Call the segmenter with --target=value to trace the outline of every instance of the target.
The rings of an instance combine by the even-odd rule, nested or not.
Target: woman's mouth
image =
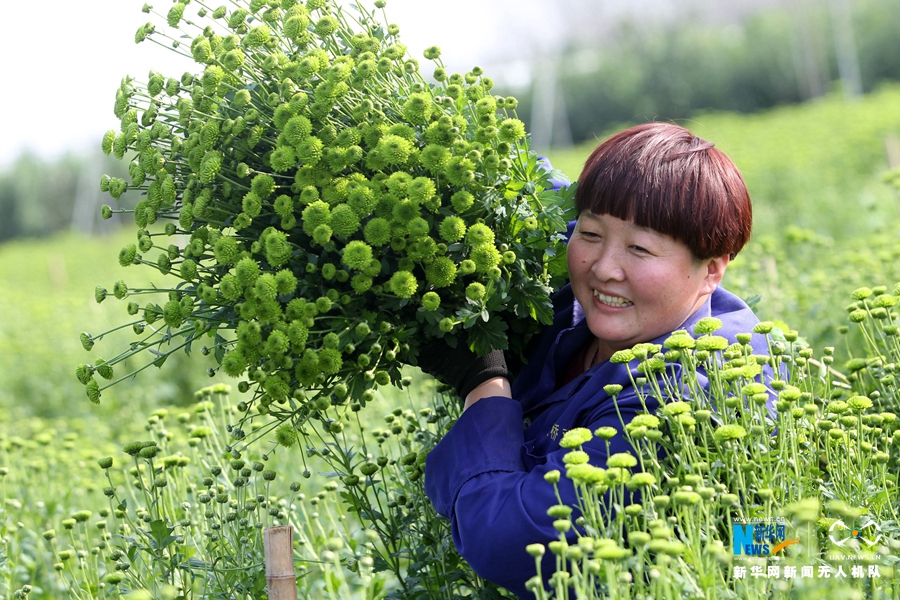
[[[633,302],[625,298],[603,294],[596,290],[592,290],[594,297],[598,299],[600,303],[613,307],[625,307],[633,305]]]

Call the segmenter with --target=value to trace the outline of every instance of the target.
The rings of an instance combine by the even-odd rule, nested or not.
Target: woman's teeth
[[[595,290],[594,289],[593,294],[601,303],[615,307],[623,307],[632,305],[633,303],[625,298],[605,295]]]

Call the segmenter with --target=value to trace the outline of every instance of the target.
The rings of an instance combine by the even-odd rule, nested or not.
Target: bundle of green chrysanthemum
[[[565,268],[563,257],[564,205],[534,153],[529,151],[523,123],[515,118],[516,99],[490,96],[492,82],[477,68],[464,75],[445,73],[436,47],[424,52],[436,65],[433,84],[427,83],[399,40],[396,25],[382,26],[361,6],[353,24],[332,0],[254,0],[235,9],[198,10],[195,18],[187,19],[188,0],[171,7],[165,20],[178,34],[165,34],[149,23],[138,30],[137,41],[167,39],[178,52],[190,38],[190,53],[204,71],[172,80],[152,72],[144,85],[125,78],[116,95],[115,112],[122,126],[103,137],[103,150],[129,162],[130,182],[105,176],[100,183],[116,200],[127,190],[142,190],[144,197],[133,210],[139,241],[120,250],[121,265],[146,264],[178,279],[163,301],[138,304],[146,290],[130,290],[119,281],[113,295],[126,300],[138,340],[115,359],[77,367],[91,401],[116,380],[112,367],[136,353],[149,349],[158,365],[170,354],[204,337],[225,374],[249,379],[239,387],[256,390],[253,403],[263,412],[286,415],[309,402],[320,408],[351,398],[363,404],[376,386],[399,382],[399,367],[414,360],[419,343],[435,338],[463,341],[480,354],[492,348],[521,352],[530,336],[553,316],[548,295]],[[87,350],[104,335],[81,334]],[[112,381],[101,387],[94,373]],[[120,211],[104,206],[104,217]],[[98,286],[98,302],[107,292]]]

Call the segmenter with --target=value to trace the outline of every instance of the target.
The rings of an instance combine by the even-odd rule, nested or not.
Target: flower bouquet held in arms
[[[477,67],[464,75],[447,73],[434,46],[423,53],[435,65],[431,84],[399,40],[397,25],[384,25],[359,3],[339,7],[333,0],[253,0],[216,8],[183,0],[137,31],[136,42],[155,41],[193,58],[200,72],[171,79],[152,71],[145,83],[126,77],[116,93],[115,112],[121,126],[103,136],[103,150],[127,161],[130,180],[104,176],[100,186],[117,200],[129,189],[143,195],[133,210],[138,238],[119,252],[121,266],[148,265],[173,279],[170,288],[131,289],[121,280],[112,288],[116,299],[125,300],[137,340],[115,358],[77,366],[77,375],[94,403],[106,387],[133,375],[113,372],[123,361],[145,351],[152,354],[140,369],[161,364],[173,353],[199,346],[253,398],[246,406],[283,420],[349,401],[363,405],[377,386],[400,383],[400,366],[415,363],[419,346],[439,337],[452,347],[462,343],[480,355],[499,348],[520,357],[530,337],[552,319],[551,294],[565,276],[564,235],[568,191],[556,192],[549,173],[529,147],[524,125],[515,115],[516,99],[491,95],[492,81]],[[106,334],[81,334],[88,350]],[[103,217],[126,211],[104,206]],[[97,286],[97,301],[108,296],[105,288]]]

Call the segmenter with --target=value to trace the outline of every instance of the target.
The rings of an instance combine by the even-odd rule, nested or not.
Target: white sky
[[[103,132],[118,125],[112,113],[115,90],[126,73],[145,80],[151,67],[165,75],[179,77],[186,70],[199,73],[199,66],[153,43],[134,44],[134,32],[143,23],[157,18],[140,12],[145,0],[44,0],[40,2],[4,2],[3,25],[0,31],[0,56],[5,57],[1,68],[0,112],[6,119],[0,147],[0,169],[6,166],[26,149],[46,158],[57,156],[68,150],[81,151],[99,143]],[[422,50],[429,45],[440,45],[447,65],[458,72],[508,56],[527,39],[536,40],[528,46],[534,50],[561,38],[553,3],[528,0],[388,0],[387,10],[390,20],[401,26],[401,40],[409,47],[411,55],[421,59]],[[162,14],[168,11],[170,0],[150,0]],[[510,65],[505,66],[508,76],[517,77]],[[502,79],[502,73],[487,72],[496,79]],[[210,0],[209,5],[217,6],[225,0]],[[189,12],[197,7],[196,1],[189,6]]]

